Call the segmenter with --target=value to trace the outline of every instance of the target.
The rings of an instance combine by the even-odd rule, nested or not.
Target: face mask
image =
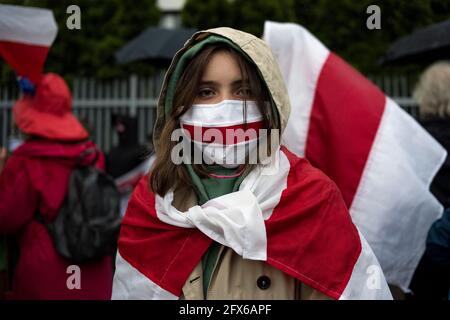
[[[263,128],[263,118],[255,101],[247,101],[245,109],[244,102],[240,100],[225,100],[217,104],[194,104],[180,119],[183,135],[186,139],[188,143],[193,142],[194,150],[194,159],[191,159],[191,163],[201,163],[202,156],[205,164],[211,164],[215,163],[227,168],[233,168],[246,163],[247,158],[255,159],[250,163],[256,163],[256,158],[258,139],[267,133],[259,131]]]

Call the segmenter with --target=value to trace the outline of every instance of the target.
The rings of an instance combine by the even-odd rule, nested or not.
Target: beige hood
[[[176,66],[185,52],[195,44],[211,35],[220,36],[229,40],[243,51],[255,64],[266,83],[278,112],[282,133],[285,128],[287,123],[290,111],[290,107],[289,96],[280,70],[271,50],[265,42],[251,34],[225,27],[196,32],[185,44],[184,47],[177,52],[165,76],[157,106],[157,119],[155,124],[153,137],[156,147],[160,134],[165,122],[165,104],[168,86],[169,81],[174,71]]]

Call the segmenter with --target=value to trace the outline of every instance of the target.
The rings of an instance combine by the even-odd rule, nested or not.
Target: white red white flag
[[[197,205],[182,213],[172,206],[173,192],[168,192],[163,198],[149,191],[148,177],[143,177],[134,191],[121,227],[112,295],[112,299],[178,299],[189,276],[213,241],[231,248],[245,259],[261,260],[334,299],[393,299],[378,262],[367,242],[352,222],[340,191],[322,172],[312,167],[306,160],[295,155],[283,147],[278,150],[271,166],[266,168],[256,167],[241,183],[238,191],[212,199],[201,206]]]
[[[52,11],[47,9],[8,5],[0,5],[0,55],[15,71],[19,76],[26,77],[35,84],[39,82],[44,64],[49,50],[57,34],[57,26]]]
[[[378,259],[388,282],[407,290],[414,271],[424,250],[426,235],[431,225],[443,213],[443,207],[429,191],[430,183],[446,157],[446,151],[411,117],[367,79],[339,57],[330,51],[316,38],[302,26],[290,23],[278,23],[266,21],[263,38],[269,45],[278,61],[289,92],[292,108],[288,124],[283,136],[283,144],[296,154],[305,157],[316,167],[322,170],[337,184],[351,213],[353,220],[370,245]]]

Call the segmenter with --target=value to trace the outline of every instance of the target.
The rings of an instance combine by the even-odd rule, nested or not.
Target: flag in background
[[[35,8],[10,5],[0,5],[0,55],[15,71],[19,76],[28,78],[34,84],[38,83],[42,74],[43,67],[49,50],[57,34],[57,26],[52,11],[47,9]]]
[[[287,85],[292,107],[283,142],[291,151],[306,158],[336,182],[352,215],[353,220],[369,243],[379,261],[388,282],[398,286],[407,291],[414,271],[424,251],[427,232],[434,221],[442,215],[443,207],[429,191],[430,183],[446,157],[446,151],[410,116],[393,101],[387,97],[371,82],[326,47],[302,26],[290,23],[278,23],[266,21],[263,38],[270,46],[279,64]]]

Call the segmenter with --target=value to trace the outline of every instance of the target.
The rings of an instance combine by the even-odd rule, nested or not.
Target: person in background
[[[119,144],[111,149],[106,156],[106,172],[111,175],[114,179],[121,195],[121,213],[124,214],[132,191],[140,179],[148,172],[151,163],[150,156],[153,152],[153,148],[151,144],[141,145],[138,140],[138,133],[137,118],[126,115],[115,114],[112,117],[112,125],[118,136]]]
[[[8,259],[8,249],[10,243],[7,236],[0,236],[0,300],[6,299],[8,294],[11,281],[11,274],[9,271],[10,267],[10,259]],[[0,174],[6,162],[9,153],[11,153],[20,146],[23,142],[23,136],[18,129],[14,121],[11,124],[13,134],[9,137],[8,142],[8,147],[6,148],[0,147]],[[32,89],[28,87],[28,91]],[[26,92],[27,90],[22,91]]]
[[[421,76],[414,92],[414,97],[419,105],[420,123],[447,151],[447,158],[431,183],[431,191],[443,205],[445,209],[443,216],[432,225],[428,233],[426,250],[416,270],[410,286],[413,299],[448,299],[450,292],[450,158],[448,154],[450,150],[450,61],[440,61],[430,66]]]
[[[7,254],[7,246],[6,237],[0,235],[0,300],[4,299],[6,293],[8,289],[8,277]],[[0,147],[0,174],[5,164],[7,156],[7,152],[6,148]]]
[[[13,107],[13,115],[18,128],[25,137],[25,142],[12,152],[7,161],[0,160],[0,236],[7,235],[13,238],[19,250],[10,254],[13,276],[11,292],[7,296],[11,299],[109,299],[111,294],[112,276],[112,258],[108,256],[79,265],[79,285],[74,287],[69,285],[69,278],[73,273],[68,267],[73,264],[58,254],[52,239],[45,225],[37,219],[37,213],[47,222],[55,219],[67,193],[69,177],[76,164],[93,162],[96,156],[92,153],[82,156],[88,150],[97,149],[94,143],[88,139],[88,133],[72,113],[72,99],[70,91],[64,80],[56,74],[50,73],[44,75],[37,85],[34,93],[25,92],[23,96]],[[99,168],[104,168],[104,158],[101,152],[94,164]]]
[[[421,76],[413,95],[419,106],[419,121],[424,128],[446,149],[449,154],[450,150],[450,61],[441,61],[430,66]],[[446,208],[450,207],[450,157],[447,153],[447,158],[432,182],[431,187],[432,192],[443,205]]]

